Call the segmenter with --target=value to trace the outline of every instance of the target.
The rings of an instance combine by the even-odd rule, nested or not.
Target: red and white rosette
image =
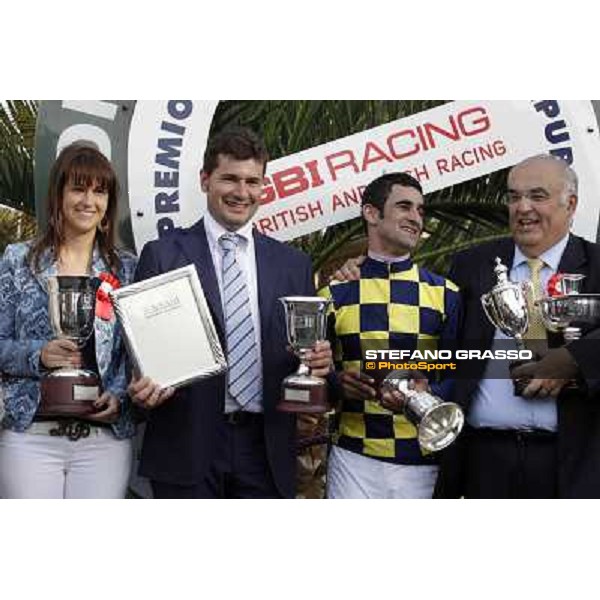
[[[553,297],[564,295],[563,280],[564,274],[560,273],[556,273],[551,276],[548,282],[547,286],[547,290],[548,296]]]
[[[96,300],[95,315],[104,320],[109,321],[114,318],[114,310],[109,295],[111,291],[120,288],[120,281],[112,273],[102,272],[98,275],[102,283],[98,289],[96,296]]]

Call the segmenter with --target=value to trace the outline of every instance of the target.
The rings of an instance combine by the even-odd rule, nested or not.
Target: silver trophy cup
[[[82,349],[93,331],[94,325],[96,293],[97,289],[91,277],[83,276],[50,276],[48,280],[49,316],[52,329],[57,338],[72,340]],[[99,376],[89,369],[69,367],[61,367],[51,371],[42,378],[41,389],[40,413],[49,416],[83,416],[94,412],[93,403],[99,396]]]
[[[285,412],[323,413],[329,411],[329,405],[327,401],[327,385],[324,379],[312,376],[304,361],[307,353],[317,341],[325,340],[326,334],[327,309],[331,301],[325,298],[317,297],[292,296],[279,298],[285,308],[285,318],[288,342],[301,361],[297,371],[284,379],[282,387],[282,398],[277,407],[278,410]]]
[[[426,451],[435,452],[444,449],[454,441],[462,429],[464,422],[464,414],[459,405],[451,402],[445,402],[438,397],[426,392],[420,392],[410,388],[410,382],[414,377],[414,372],[403,370],[395,370],[386,376],[381,385],[381,391],[389,391],[396,390],[402,393],[406,399],[402,409],[405,416],[417,428],[419,445]]]
[[[482,306],[487,317],[492,324],[506,335],[515,339],[516,346],[519,351],[526,349],[523,337],[529,326],[530,318],[527,299],[533,297],[533,290],[531,282],[513,282],[508,279],[508,268],[502,264],[501,259],[497,257],[494,270],[497,280],[496,285],[487,293],[481,296]],[[515,395],[521,395],[531,379],[524,377],[513,379],[513,388]],[[526,363],[528,361],[512,361],[509,366],[509,370]]]
[[[489,321],[506,335],[515,339],[518,350],[522,350],[525,348],[523,337],[529,326],[529,318],[527,302],[527,296],[532,292],[529,282],[516,283],[509,280],[507,267],[503,265],[500,258],[496,258],[496,264],[494,271],[498,281],[491,291],[482,295],[481,300],[484,311]]]

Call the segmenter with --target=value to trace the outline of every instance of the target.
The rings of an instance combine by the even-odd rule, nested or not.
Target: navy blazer
[[[295,452],[296,424],[294,415],[278,412],[275,407],[280,398],[282,380],[297,368],[298,360],[288,351],[283,307],[277,298],[290,295],[315,295],[311,263],[308,256],[292,247],[267,237],[254,231],[261,330],[264,420],[267,455],[274,481],[283,497],[293,497],[295,493]],[[140,474],[153,480],[178,485],[194,485],[205,475],[217,447],[216,426],[224,411],[225,375],[217,375],[182,388],[169,400],[149,413],[142,450]],[[217,280],[203,222],[202,219],[190,228],[177,230],[160,240],[147,243],[141,253],[135,280],[141,280],[191,264],[195,265],[223,347],[226,347],[223,311]]]
[[[564,391],[558,396],[558,492],[560,497],[600,497],[600,396],[597,385],[600,374],[600,362],[597,354],[590,353],[590,339],[598,338],[598,330],[586,335],[588,341],[573,342],[568,346],[588,383],[588,393]],[[495,329],[483,312],[480,297],[496,284],[493,270],[496,256],[510,268],[513,262],[515,247],[514,242],[508,238],[474,247],[455,256],[449,277],[459,286],[463,303],[463,319],[459,329],[459,340],[468,341],[471,346],[479,340],[482,348],[491,348]],[[559,272],[585,274],[582,293],[600,293],[600,245],[591,243],[571,234],[558,267]],[[442,452],[440,474],[436,488],[436,497],[460,497],[464,492],[464,452],[469,436],[460,436],[459,440]],[[485,368],[485,361],[478,361],[469,379],[457,378],[454,399],[467,410]],[[557,340],[549,335],[549,345],[556,345]]]

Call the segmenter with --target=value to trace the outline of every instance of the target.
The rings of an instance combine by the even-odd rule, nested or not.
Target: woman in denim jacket
[[[118,187],[114,171],[109,161],[94,147],[74,144],[64,148],[51,169],[48,196],[48,223],[45,233],[35,240],[8,246],[0,263],[0,367],[4,412],[0,434],[0,498],[116,498],[125,496],[132,458],[131,439],[135,432],[131,409],[126,393],[125,351],[117,322],[102,285],[104,297],[98,293],[93,335],[84,350],[71,340],[53,338],[48,309],[48,277],[54,275],[87,275],[116,286],[131,283],[136,257],[116,249],[113,245]],[[40,407],[40,379],[49,369],[88,366],[91,359],[100,376],[100,396],[94,403],[94,412],[83,419],[45,417]]]

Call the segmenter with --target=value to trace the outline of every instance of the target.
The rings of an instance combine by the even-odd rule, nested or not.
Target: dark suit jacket
[[[600,395],[597,384],[600,377],[600,352],[590,353],[590,348],[595,346],[600,351],[600,341],[593,343],[584,340],[569,344],[569,349],[576,360],[588,385],[589,393],[562,392],[558,399],[558,449],[559,463],[558,484],[560,497],[600,497]],[[449,277],[460,287],[463,304],[463,316],[459,337],[471,346],[476,341],[484,348],[491,348],[495,329],[483,313],[480,297],[495,285],[494,264],[497,256],[510,268],[516,247],[511,239],[504,239],[472,248],[456,255]],[[560,262],[558,272],[585,274],[582,293],[600,293],[600,245],[590,243],[579,237],[571,235]],[[460,497],[464,492],[464,454],[469,435],[463,436],[442,454],[440,474],[436,487],[435,497]],[[485,361],[476,361],[480,364],[470,375],[470,379],[457,379],[454,398],[466,412],[485,368]],[[597,330],[584,337],[599,338]]]
[[[295,417],[275,410],[283,378],[297,368],[298,362],[286,348],[287,342],[283,308],[277,298],[290,295],[314,295],[311,263],[309,257],[293,248],[254,232],[256,254],[262,347],[264,423],[268,461],[277,487],[284,497],[293,497],[295,493]],[[224,411],[225,375],[220,375],[200,381],[177,391],[174,397],[158,408],[150,411],[143,444],[140,468],[140,474],[153,480],[180,485],[193,485],[204,476],[216,449],[216,424]],[[175,231],[163,239],[146,244],[141,254],[135,280],[140,280],[193,263],[196,267],[223,348],[226,349],[224,319],[217,279],[202,220],[188,229]]]

